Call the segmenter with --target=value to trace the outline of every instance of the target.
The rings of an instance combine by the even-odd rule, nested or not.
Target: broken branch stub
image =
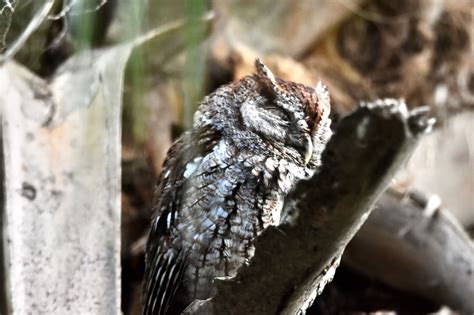
[[[321,171],[309,180],[300,182],[285,203],[285,212],[288,212],[288,220],[277,227],[268,227],[255,241],[255,254],[248,263],[240,268],[235,277],[215,280],[217,292],[213,298],[193,303],[184,313],[201,314],[295,314],[304,312],[332,278],[344,248],[366,219],[374,202],[385,189],[396,171],[412,152],[420,135],[430,129],[432,121],[426,118],[426,111],[420,110],[409,112],[402,101],[386,99],[363,105],[353,113],[342,119],[323,153]]]

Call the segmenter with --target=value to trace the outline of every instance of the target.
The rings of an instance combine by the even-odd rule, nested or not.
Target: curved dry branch
[[[345,263],[362,273],[370,276],[399,289],[414,293],[468,314],[474,313],[474,256],[474,245],[462,227],[450,213],[440,208],[439,199],[435,196],[428,197],[424,194],[414,191],[402,194],[389,189],[378,201],[375,209],[367,221],[348,246],[343,259]]]
[[[4,53],[0,55],[0,66],[7,61],[11,60],[15,55],[23,46],[28,39],[38,28],[44,21],[47,17],[54,4],[54,0],[46,0],[45,2],[33,17],[30,22],[22,33]]]
[[[2,3],[0,3],[0,54],[4,50],[6,43],[6,39],[8,31],[9,31],[12,19],[12,16],[15,10],[15,8],[18,3],[19,2],[15,0],[9,1],[11,0],[2,0]]]

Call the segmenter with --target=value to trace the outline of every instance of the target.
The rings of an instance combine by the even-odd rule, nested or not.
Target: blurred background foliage
[[[179,134],[192,126],[193,113],[202,97],[221,85],[253,72],[254,57],[260,57],[279,77],[311,85],[319,80],[328,85],[332,99],[334,121],[354,108],[358,101],[384,97],[405,98],[410,106],[429,105],[438,119],[438,125],[446,127],[449,116],[471,111],[474,106],[473,41],[472,1],[466,0],[302,0],[294,1],[202,0],[136,0],[56,0],[51,13],[16,56],[16,60],[42,77],[49,79],[62,62],[72,55],[86,49],[98,49],[122,43],[148,31],[181,19],[188,21],[179,34],[173,33],[147,43],[134,51],[127,66],[123,98],[122,199],[122,259],[123,269],[122,308],[125,314],[138,314],[145,238],[155,182],[168,148]],[[403,293],[342,268],[334,283],[316,303],[315,309],[322,314],[351,310],[376,310],[380,309],[432,311],[439,307],[436,303]],[[467,176],[457,184],[457,190],[465,195],[458,216],[466,227],[474,226],[473,196],[472,139],[465,138],[457,149],[461,162],[446,158],[446,164],[467,167]],[[5,41],[7,48],[17,38],[42,5],[43,1],[9,1],[16,8]],[[200,22],[200,17],[211,11],[215,17],[210,25]],[[433,174],[444,174],[439,164],[434,163],[426,172]],[[403,185],[412,185],[418,181],[411,173],[401,181]],[[0,29],[9,21],[5,14]],[[467,119],[466,127],[472,123],[472,117]]]

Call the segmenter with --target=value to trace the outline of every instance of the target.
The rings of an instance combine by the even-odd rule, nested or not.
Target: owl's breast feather
[[[195,158],[190,162],[185,165],[185,170],[183,174],[184,178],[188,178],[197,170],[201,163],[203,157],[199,156]]]

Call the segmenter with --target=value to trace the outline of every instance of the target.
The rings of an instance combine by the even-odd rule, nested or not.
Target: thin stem
[[[14,42],[5,52],[4,54],[0,55],[0,65],[13,58],[17,52],[21,49],[30,36],[34,33],[47,17],[50,11],[54,4],[54,0],[46,0],[42,7],[38,11],[25,29],[21,34]]]

